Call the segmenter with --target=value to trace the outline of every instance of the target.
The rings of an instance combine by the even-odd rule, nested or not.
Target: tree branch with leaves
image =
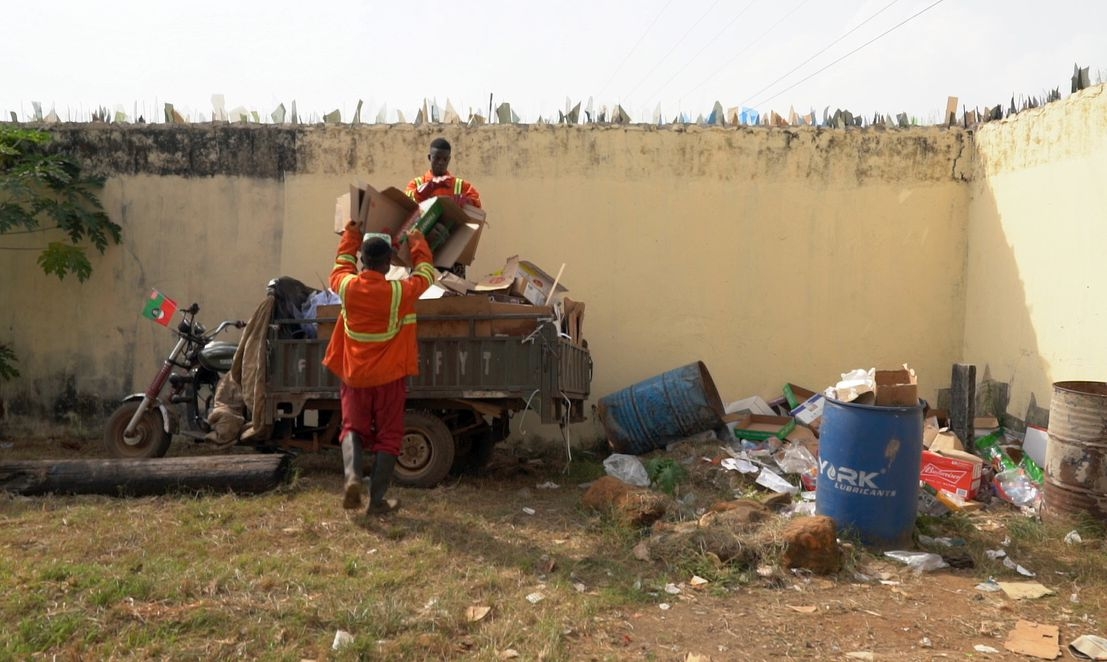
[[[60,230],[67,240],[49,242],[41,249],[37,262],[44,272],[62,279],[71,274],[83,283],[91,275],[92,267],[84,245],[89,242],[102,254],[110,243],[120,243],[121,227],[110,220],[98,198],[105,178],[87,175],[75,158],[49,149],[52,134],[42,130],[0,126],[0,235]],[[6,345],[0,343],[0,381],[18,377],[15,352]]]

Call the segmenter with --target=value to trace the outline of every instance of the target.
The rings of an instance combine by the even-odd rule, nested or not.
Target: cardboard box
[[[915,406],[919,404],[917,389],[917,379],[914,371],[905,366],[901,369],[891,370],[876,370],[874,376],[876,386],[875,391],[876,395],[875,404],[879,406]]]
[[[983,463],[981,459],[970,454],[950,451],[941,454],[928,450],[923,450],[920,479],[938,490],[945,490],[964,499],[973,499],[979,489]]]
[[[417,318],[417,334],[421,338],[462,337],[473,335],[484,337],[493,336],[525,336],[535,331],[542,320],[554,318],[553,307],[495,302],[485,296],[473,295],[469,296],[448,296],[431,300],[418,300],[415,307]]]
[[[798,422],[806,426],[817,426],[823,414],[825,402],[824,396],[820,393],[815,393],[789,412],[791,416],[795,417]]]
[[[736,438],[758,441],[773,438],[784,440],[796,428],[796,421],[793,417],[770,416],[755,414],[746,414],[743,418],[736,422],[733,433]]]
[[[475,291],[497,291],[502,290],[521,297],[535,305],[546,305],[548,300],[553,305],[569,290],[559,282],[554,286],[555,279],[532,263],[519,260],[517,256],[511,256],[502,269],[485,277],[477,282]],[[554,297],[550,298],[550,292],[554,292]]]
[[[441,215],[454,227],[450,236],[440,248],[433,253],[435,267],[450,268],[457,264],[470,265],[475,257],[478,243],[485,224],[484,210],[467,205],[463,208],[449,198],[436,198],[436,204],[441,205]],[[391,187],[379,192],[367,184],[364,188],[364,200],[358,207],[363,232],[382,232],[396,238],[408,220],[420,207],[402,191]],[[336,204],[335,231],[340,232],[344,230],[345,220],[339,226],[338,208],[345,198],[352,213],[354,192],[349,199],[343,195]],[[405,245],[399,253],[400,259],[411,267],[409,251]]]
[[[788,409],[794,409],[817,393],[811,390],[787,382],[782,389],[783,394],[788,404]]]

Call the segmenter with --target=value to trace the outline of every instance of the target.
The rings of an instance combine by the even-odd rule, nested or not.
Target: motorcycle
[[[109,418],[104,435],[104,442],[109,455],[119,458],[152,458],[165,456],[173,435],[178,434],[203,442],[212,430],[206,419],[220,378],[230,370],[238,343],[214,340],[228,328],[243,329],[247,323],[240,320],[224,320],[210,334],[196,318],[200,306],[194,303],[183,311],[183,318],[174,333],[179,339],[145,392],[128,395]]]

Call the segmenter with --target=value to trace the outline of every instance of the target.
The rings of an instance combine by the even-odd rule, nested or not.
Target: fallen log
[[[247,494],[261,493],[275,488],[287,478],[291,465],[291,455],[269,454],[262,455],[229,455],[143,459],[93,459],[37,460],[0,463],[0,490],[27,496],[50,494],[96,494],[114,496],[144,496],[178,492],[214,491]]]

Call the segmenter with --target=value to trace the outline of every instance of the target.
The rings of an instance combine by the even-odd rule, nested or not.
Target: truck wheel
[[[455,448],[453,436],[441,419],[427,412],[408,411],[405,415],[405,428],[401,452],[395,468],[394,479],[397,484],[415,487],[432,487],[447,476],[454,460]]]
[[[149,409],[138,422],[132,438],[124,439],[124,431],[140,405],[140,400],[125,403],[114,411],[107,423],[104,435],[104,444],[109,455],[116,458],[133,458],[138,459],[163,457],[169,448],[171,437],[164,429],[161,412],[156,408]]]

